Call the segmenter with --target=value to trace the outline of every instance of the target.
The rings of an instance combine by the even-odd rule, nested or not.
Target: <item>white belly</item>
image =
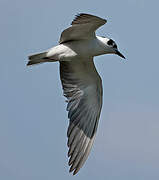
[[[102,54],[103,54],[103,50],[99,47],[98,41],[94,40],[81,40],[79,41],[73,41],[62,44],[59,44],[59,45],[52,48],[48,51],[47,57],[60,61],[69,61],[78,58],[86,58],[96,56]]]

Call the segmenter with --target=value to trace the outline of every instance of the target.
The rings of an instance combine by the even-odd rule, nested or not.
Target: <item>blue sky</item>
[[[158,34],[159,31],[158,14],[159,1],[138,0],[106,1],[107,0],[95,1],[80,1],[44,0],[32,1],[16,0],[12,1],[6,0],[0,0],[0,47],[1,51],[0,70],[0,100],[0,179],[7,180],[23,180],[82,179],[87,179],[96,180],[97,178],[111,180],[140,180],[159,179],[159,85]],[[115,55],[106,55],[95,58],[95,63],[103,81],[104,93],[103,106],[96,139],[91,153],[86,163],[77,175],[73,176],[68,173],[67,157],[66,134],[68,123],[65,100],[62,96],[62,91],[59,76],[59,68],[58,63],[45,64],[30,68],[26,67],[27,55],[44,50],[57,45],[60,34],[71,22],[75,14],[80,12],[89,13],[100,16],[107,19],[108,23],[97,31],[97,35],[102,35],[110,37],[116,41],[121,52],[127,57],[126,61]]]

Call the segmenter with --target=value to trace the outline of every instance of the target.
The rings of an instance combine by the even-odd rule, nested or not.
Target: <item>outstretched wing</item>
[[[63,88],[64,94],[67,98],[68,103],[67,108],[69,121],[69,125],[67,133],[68,139],[68,145],[69,149],[68,153],[70,169],[70,172],[74,171],[75,175],[83,165],[87,158],[90,152],[95,136],[97,128],[101,110],[102,104],[102,82],[100,77],[94,65],[93,59],[85,61],[81,59],[76,60],[67,62],[60,62],[60,75]]]
[[[74,40],[89,39],[95,37],[95,32],[99,27],[103,25],[107,22],[106,20],[93,15],[81,13],[81,14],[76,15],[75,19],[73,20],[71,24],[72,26],[64,30],[61,35],[59,43],[63,43]]]

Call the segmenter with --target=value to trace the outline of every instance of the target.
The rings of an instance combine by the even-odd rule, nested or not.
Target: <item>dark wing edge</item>
[[[78,14],[77,14],[71,24],[73,26],[66,28],[61,34],[59,42],[61,45],[61,43],[65,43],[71,41],[84,39],[88,39],[94,37],[95,37],[95,32],[100,26],[104,25],[107,21],[107,20],[101,18],[93,15],[82,13]]]
[[[94,141],[98,124],[100,114],[102,106],[102,84],[101,79],[96,70],[92,59],[91,65],[92,67],[87,66],[84,62],[84,64],[76,62],[77,63],[71,62],[60,62],[60,72],[61,80],[65,97],[67,97],[67,101],[68,103],[67,108],[69,121],[69,125],[67,133],[68,140],[67,144],[69,148],[68,154],[69,160],[70,172],[74,171],[73,174],[74,176],[78,172],[85,162],[89,154]],[[82,78],[84,73],[86,79]],[[76,67],[80,66],[80,68],[78,67],[78,73]],[[80,79],[80,74],[82,73],[82,77]],[[92,69],[89,75],[90,68]],[[94,74],[96,78],[93,78]],[[91,81],[89,79],[90,77]]]
[[[91,23],[92,21],[97,22],[101,25],[100,26],[104,25],[107,21],[106,19],[100,18],[100,17],[89,14],[83,13],[78,13],[75,17],[71,24],[71,25],[80,24]]]

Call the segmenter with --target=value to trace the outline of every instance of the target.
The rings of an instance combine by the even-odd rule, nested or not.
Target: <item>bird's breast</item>
[[[92,40],[81,40],[71,41],[66,43],[60,44],[59,45],[52,48],[50,50],[48,53],[48,57],[50,57],[57,60],[62,61],[68,61],[79,58],[88,59],[88,57],[98,56],[99,55],[104,54],[104,52],[102,48],[100,46],[98,42],[98,40],[94,39],[90,39]]]
[[[67,56],[78,57],[76,56],[85,57],[91,57],[99,55],[104,54],[104,53],[103,49],[99,46],[98,41],[97,42],[94,38],[93,40],[86,40],[72,41],[65,44],[63,45],[67,48],[66,49],[65,55]]]

